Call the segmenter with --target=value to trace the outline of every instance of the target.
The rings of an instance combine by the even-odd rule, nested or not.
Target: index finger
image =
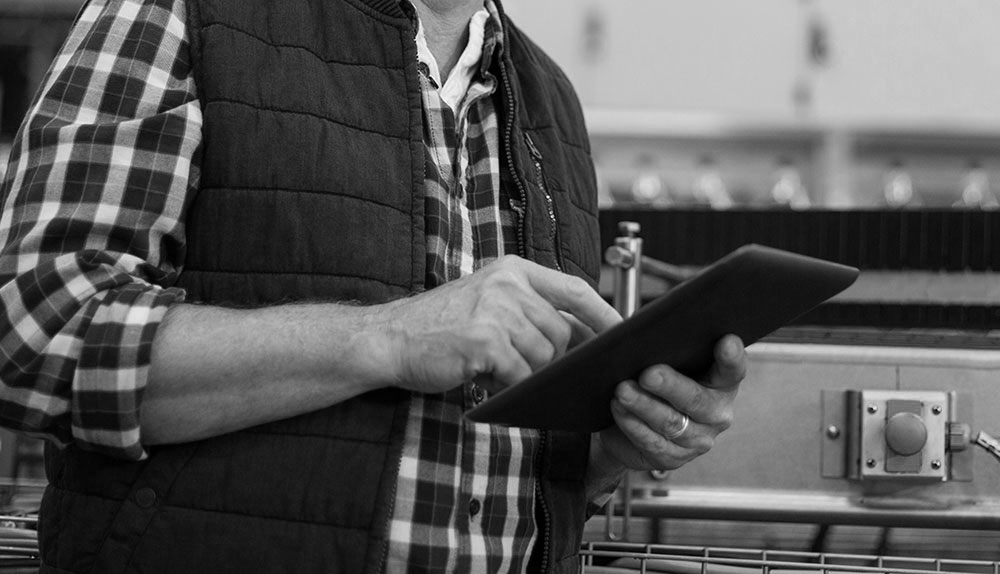
[[[558,310],[571,314],[597,334],[623,321],[621,315],[609,304],[583,279],[536,265],[528,267],[526,275],[530,285],[535,291]]]

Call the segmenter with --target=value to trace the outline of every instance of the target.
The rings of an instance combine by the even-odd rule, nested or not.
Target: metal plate
[[[949,407],[949,396],[947,392],[883,391],[862,391],[860,409],[861,434],[860,473],[862,479],[887,478],[912,478],[944,481],[947,476],[946,442]],[[887,418],[890,402],[911,401],[919,404],[919,414],[927,429],[927,441],[912,471],[893,471],[888,463],[892,453],[888,450],[885,437]],[[910,468],[906,465],[897,468]]]

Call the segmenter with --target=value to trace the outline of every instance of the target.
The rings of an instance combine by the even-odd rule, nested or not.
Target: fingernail
[[[666,376],[661,370],[656,369],[651,372],[639,380],[641,386],[646,389],[653,390],[666,382]]]
[[[626,383],[619,386],[618,391],[618,398],[624,403],[631,403],[637,399],[638,394],[631,384]]]
[[[730,338],[725,346],[723,350],[724,358],[731,360],[737,358],[740,350],[740,346],[735,339]]]

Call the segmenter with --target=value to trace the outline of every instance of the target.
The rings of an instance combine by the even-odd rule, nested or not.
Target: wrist
[[[394,326],[399,300],[382,304],[355,308],[358,314],[355,323],[356,330],[352,338],[353,353],[362,358],[359,365],[359,376],[370,390],[391,386],[400,386],[403,379],[403,331]]]

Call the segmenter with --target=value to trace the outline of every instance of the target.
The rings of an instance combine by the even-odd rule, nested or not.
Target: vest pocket
[[[556,260],[556,268],[560,271],[564,271],[564,265],[559,234],[559,219],[554,198],[550,193],[542,166],[542,155],[526,130],[524,136],[535,170],[536,184],[543,196],[548,219],[550,226],[550,233]]]

